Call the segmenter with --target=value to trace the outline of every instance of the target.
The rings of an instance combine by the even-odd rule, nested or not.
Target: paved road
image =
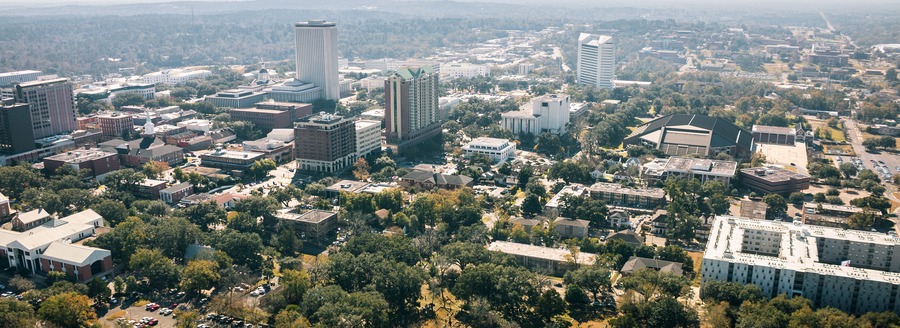
[[[900,174],[897,169],[900,165],[900,156],[889,153],[883,152],[876,154],[867,152],[861,143],[863,139],[861,132],[855,120],[844,118],[842,121],[847,131],[847,138],[857,155],[862,161],[866,168],[874,171],[874,167],[872,161],[883,161],[889,169],[891,173]],[[882,178],[882,183],[887,189],[884,196],[896,201],[900,200],[892,195],[897,189],[892,185],[890,181],[885,181],[886,179]]]

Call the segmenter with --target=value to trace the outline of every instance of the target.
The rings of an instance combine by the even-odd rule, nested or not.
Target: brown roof
[[[640,269],[649,268],[657,270],[661,272],[670,273],[679,275],[683,274],[682,263],[653,259],[631,256],[627,262],[623,266],[620,272],[626,273],[630,273]]]

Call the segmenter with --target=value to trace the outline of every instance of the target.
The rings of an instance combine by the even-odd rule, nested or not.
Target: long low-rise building
[[[501,163],[515,157],[516,145],[507,139],[492,138],[484,137],[480,137],[474,139],[464,146],[462,148],[468,158],[469,157],[479,154],[483,155],[489,158],[495,163]]]
[[[720,216],[713,223],[703,259],[702,282],[723,281],[757,285],[767,298],[783,294],[790,298],[800,296],[807,298],[817,307],[833,307],[849,313],[858,313],[892,311],[900,314],[900,239],[881,233],[848,230],[808,225]]]
[[[778,167],[759,167],[757,168],[749,168],[740,170],[741,180],[744,185],[749,188],[762,194],[785,194],[807,190],[810,186],[810,176],[788,170]]]
[[[665,191],[660,188],[635,188],[625,187],[619,184],[598,182],[587,189],[592,198],[604,200],[609,205],[627,207],[647,208],[648,209],[656,208],[665,203]]]
[[[588,266],[593,265],[596,260],[596,255],[591,253],[579,252],[573,256],[572,252],[563,249],[546,247],[517,243],[501,241],[495,241],[488,245],[488,250],[495,251],[511,255],[522,265],[532,270],[540,272],[547,272],[558,275],[564,273],[575,265],[584,265]]]
[[[727,187],[730,187],[731,181],[736,176],[738,163],[733,161],[726,161],[694,158],[682,157],[672,157],[665,159],[658,158],[644,165],[641,176],[651,182],[662,181],[670,176],[674,176],[689,179],[697,179],[702,183],[709,181],[718,181],[722,183]]]

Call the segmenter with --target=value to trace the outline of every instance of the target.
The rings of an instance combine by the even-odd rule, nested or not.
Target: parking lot
[[[163,327],[176,327],[176,321],[172,314],[165,315],[160,313],[160,309],[165,308],[161,306],[157,309],[152,311],[143,306],[130,306],[123,304],[122,307],[113,307],[99,320],[102,325],[108,327],[117,327],[117,323],[121,323],[126,326],[131,327],[140,327],[141,319],[148,318],[157,319],[157,324],[148,326]]]

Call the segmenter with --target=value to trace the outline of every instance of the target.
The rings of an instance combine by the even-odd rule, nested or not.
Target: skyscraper
[[[615,71],[615,55],[616,47],[615,42],[612,36],[581,33],[578,40],[577,77],[577,84],[584,85],[594,86],[599,88],[612,89]]]
[[[341,116],[322,112],[299,119],[294,129],[295,133],[295,154],[300,170],[322,172],[339,172],[353,165],[356,158],[356,131],[354,122]]]
[[[339,76],[338,69],[337,31],[335,23],[322,20],[312,20],[295,24],[295,36],[297,79],[301,81],[314,84],[322,89],[322,98],[336,100],[340,98]]]
[[[18,103],[14,103],[10,98],[5,98],[2,104],[0,102],[0,154],[17,154],[35,149],[35,140],[32,129],[30,109],[28,104]]]
[[[16,101],[22,103],[28,103],[30,107],[34,138],[39,139],[73,131],[77,129],[76,121],[73,83],[64,78],[41,81],[35,81],[18,84],[16,88]]]
[[[413,145],[440,133],[443,117],[439,104],[439,77],[429,65],[417,69],[405,68],[400,69],[385,81],[385,135],[387,143],[398,151],[402,151],[403,147]]]

